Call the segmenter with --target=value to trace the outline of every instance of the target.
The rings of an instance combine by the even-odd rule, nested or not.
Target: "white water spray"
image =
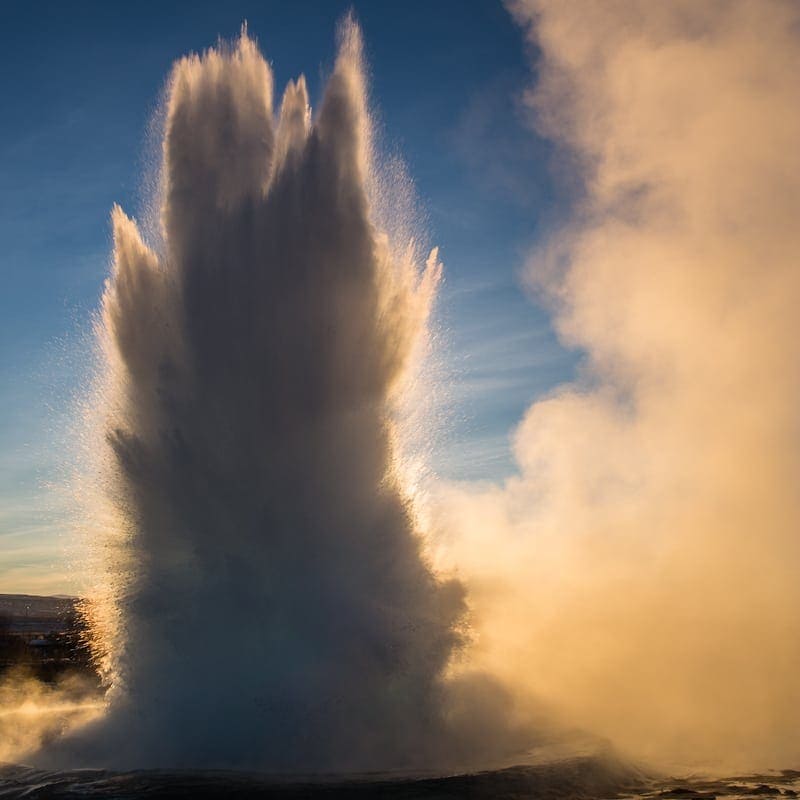
[[[416,350],[424,338],[440,269],[434,253],[424,264],[413,244],[379,228],[378,206],[406,189],[376,177],[358,28],[351,20],[342,25],[340,50],[317,116],[312,118],[303,77],[288,85],[275,120],[270,69],[245,31],[236,44],[179,60],[169,82],[164,140],[160,242],[145,243],[136,222],[114,208],[114,267],[103,298],[98,334],[103,354],[103,378],[93,404],[104,437],[102,513],[106,529],[94,544],[106,597],[95,605],[95,626],[112,686],[106,718],[66,745],[72,759],[113,766],[241,766],[283,770],[384,768],[437,761],[446,744],[443,673],[460,641],[464,599],[460,583],[438,579],[425,560],[411,497],[403,484],[398,416]]]

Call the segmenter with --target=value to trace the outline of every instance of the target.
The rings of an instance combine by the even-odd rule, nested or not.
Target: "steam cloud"
[[[434,252],[422,269],[414,243],[381,224],[381,206],[399,208],[404,186],[379,177],[374,165],[358,28],[349,20],[342,26],[340,50],[317,116],[312,121],[304,79],[289,83],[274,123],[271,71],[245,31],[236,44],[179,60],[169,80],[162,180],[161,241],[145,242],[134,220],[113,209],[114,259],[98,325],[105,373],[95,404],[106,440],[104,522],[109,530],[96,547],[108,595],[93,613],[112,686],[107,717],[70,744],[70,761],[117,766],[239,766],[284,770],[347,770],[431,763],[444,735],[443,671],[460,643],[464,598],[459,582],[438,580],[427,561],[402,473],[401,404],[423,339],[440,269]]]
[[[800,340],[796,323],[800,289],[800,104],[796,101],[800,68],[800,6],[780,0],[549,2],[545,0],[513,0],[511,10],[538,49],[538,85],[526,96],[541,131],[562,146],[562,159],[584,188],[571,219],[532,255],[525,275],[551,308],[563,342],[586,352],[580,377],[530,406],[513,439],[520,472],[498,487],[440,486],[438,522],[470,588],[480,635],[477,656],[492,672],[544,699],[564,722],[603,734],[634,755],[670,765],[785,766],[800,760],[797,711],[800,706],[800,417]]]

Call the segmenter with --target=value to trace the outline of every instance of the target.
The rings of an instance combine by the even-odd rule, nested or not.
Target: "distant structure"
[[[62,674],[69,671],[94,675],[94,670],[86,643],[82,619],[77,608],[80,601],[76,598],[62,596],[50,597],[0,594],[0,675],[12,669],[22,668],[29,671],[41,680],[48,682],[56,680]]]

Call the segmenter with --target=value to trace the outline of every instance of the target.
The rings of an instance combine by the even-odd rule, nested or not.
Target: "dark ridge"
[[[609,800],[644,789],[648,782],[641,774],[616,762],[588,757],[582,757],[536,766],[517,766],[499,770],[432,778],[418,778],[365,775],[347,779],[331,776],[314,779],[285,777],[281,778],[225,771],[172,772],[147,770],[121,773],[87,770],[52,773],[21,767],[7,767],[0,771],[0,798],[49,798],[64,800],[92,797],[125,800],[148,797],[171,798],[269,798],[273,800],[297,800],[304,798],[326,800],[445,800],[467,798],[474,800],[520,800],[524,798],[543,798],[549,800]]]

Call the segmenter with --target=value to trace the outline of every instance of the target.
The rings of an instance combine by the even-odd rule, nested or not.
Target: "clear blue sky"
[[[449,373],[449,421],[436,455],[437,472],[447,478],[499,480],[513,471],[508,435],[532,399],[571,375],[576,358],[559,348],[544,316],[519,289],[517,274],[528,249],[558,216],[563,202],[554,185],[548,145],[530,132],[519,99],[531,79],[530,64],[520,33],[501,3],[492,0],[247,2],[3,3],[0,18],[5,35],[0,67],[4,111],[0,128],[0,563],[0,591],[73,591],[65,562],[63,505],[49,484],[58,484],[71,457],[64,431],[72,400],[86,379],[91,311],[96,307],[110,256],[109,210],[115,201],[134,214],[140,206],[148,124],[173,59],[235,35],[244,19],[274,68],[277,89],[303,71],[309,80],[313,102],[334,57],[336,20],[352,5],[363,27],[372,75],[372,90],[387,146],[403,155],[417,188],[432,243],[439,245],[446,272],[441,305]]]

